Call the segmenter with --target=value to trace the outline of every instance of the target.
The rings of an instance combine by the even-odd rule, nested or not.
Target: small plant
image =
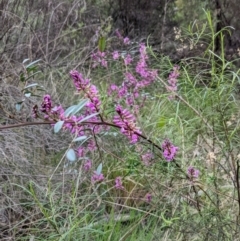
[[[63,132],[71,136],[71,140],[51,174],[44,189],[32,181],[27,188],[19,185],[38,208],[40,218],[37,224],[36,234],[41,236],[42,240],[125,240],[147,240],[153,240],[164,235],[169,239],[190,240],[230,240],[237,235],[239,227],[240,200],[238,134],[238,101],[233,92],[239,80],[238,73],[228,70],[232,63],[227,61],[224,56],[223,34],[225,29],[217,33],[213,31],[211,15],[206,11],[208,29],[204,24],[204,30],[197,34],[199,42],[207,30],[206,36],[212,40],[201,59],[194,59],[195,66],[190,60],[175,66],[165,57],[160,60],[165,62],[167,71],[162,71],[156,58],[153,66],[154,53],[143,43],[138,44],[138,52],[112,50],[106,37],[99,35],[98,50],[92,53],[90,66],[92,79],[76,70],[70,70],[70,76],[76,91],[75,103],[67,108],[53,102],[54,98],[47,93],[43,96],[42,103],[34,105],[32,111],[32,122],[1,126],[0,130],[31,125],[50,125],[54,133],[59,135]],[[220,36],[222,40],[222,49],[220,57],[214,52],[214,39]],[[117,39],[125,46],[131,46],[131,40],[116,31]],[[35,71],[33,64],[27,67],[27,75],[20,75],[25,84],[30,77],[28,72]],[[31,84],[23,88],[23,94],[34,96],[31,88],[39,85]],[[96,78],[104,76],[106,84],[97,84]],[[61,173],[62,181],[56,184],[53,177]],[[41,226],[47,227],[45,234],[40,231]],[[195,67],[199,70],[201,63],[203,69],[199,72],[195,72]],[[237,227],[229,227],[233,220]]]

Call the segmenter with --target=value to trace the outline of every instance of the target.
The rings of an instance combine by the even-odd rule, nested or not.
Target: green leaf
[[[72,141],[75,142],[85,140],[87,137],[88,136],[81,136],[76,138]]]
[[[89,101],[88,99],[85,99],[83,100],[77,105],[76,106],[73,110],[72,113],[73,115],[80,111]]]
[[[40,61],[42,60],[40,59],[37,60],[32,62],[26,66],[26,69],[28,69],[33,66]]]
[[[64,115],[65,117],[69,117],[69,116],[73,111],[76,107],[78,105],[74,105],[69,107],[65,110]]]
[[[167,119],[164,117],[160,117],[158,122],[158,126],[159,128],[163,128],[166,124],[167,123]]]
[[[21,73],[20,76],[20,80],[21,82],[25,82],[25,78],[24,73]]]
[[[106,45],[106,38],[104,37],[100,37],[99,41],[98,42],[98,46],[100,51],[103,52],[104,52]]]
[[[25,63],[30,60],[28,59],[24,59],[22,63],[24,64]]]
[[[15,107],[17,112],[21,112],[20,111],[22,107],[22,101],[20,104],[20,102],[16,104]]]
[[[31,72],[33,72],[38,69],[37,68],[36,66],[32,66],[30,67],[29,67],[26,69],[28,74]]]
[[[31,92],[27,92],[23,95],[26,95],[24,96],[28,98],[33,94]]]
[[[23,90],[37,86],[39,85],[36,83],[32,83],[34,84],[31,84],[25,87]]]
[[[98,115],[100,113],[97,112],[93,114],[92,114],[88,116],[87,116],[78,122],[79,123],[83,122],[93,117],[94,116]]]
[[[41,73],[41,71],[37,71],[35,72],[27,78],[25,79],[27,80],[39,73]],[[32,68],[32,69],[27,72],[30,73],[28,72],[33,71],[38,68],[35,66],[33,67]]]
[[[76,161],[76,154],[74,150],[73,149],[69,149],[67,152],[66,156],[68,160],[72,162]]]
[[[102,170],[102,166],[103,166],[101,162],[97,168],[96,172],[99,176],[101,174]]]
[[[64,121],[57,121],[59,122],[55,123],[54,128],[54,133],[58,133],[61,129],[64,123]]]

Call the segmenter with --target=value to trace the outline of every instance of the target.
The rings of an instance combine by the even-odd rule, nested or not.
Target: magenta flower
[[[134,75],[133,76],[130,72],[126,72],[125,75],[126,81],[128,84],[129,85],[135,86],[137,84],[137,80]]]
[[[140,43],[140,47],[139,50],[141,58],[142,59],[146,60],[147,59],[148,59],[146,51],[146,47],[144,43]]]
[[[147,202],[150,203],[152,200],[152,195],[149,193],[147,193],[145,197]]]
[[[132,61],[132,59],[131,55],[127,54],[125,58],[124,57],[124,61],[125,65],[129,65]]]
[[[92,139],[88,142],[87,149],[92,152],[93,151],[97,149],[97,147],[95,141]]]
[[[91,101],[85,106],[88,107],[91,111],[91,113],[98,112],[99,112],[101,103],[101,100],[100,102],[98,91],[95,85],[90,84],[90,80],[86,79],[83,78],[82,74],[75,70],[71,70],[73,71],[70,71],[70,75],[74,81],[74,84],[76,88],[79,92],[82,91],[83,91],[85,97],[89,99]]]
[[[162,145],[163,153],[163,155],[166,160],[167,162],[168,160],[168,162],[173,160],[179,148],[173,145],[169,140],[165,140]]]
[[[187,173],[188,175],[191,180],[195,178],[198,178],[200,173],[199,170],[194,168],[195,167],[189,166],[187,170]]]
[[[179,66],[175,66],[174,65],[173,70],[169,75],[168,80],[168,82],[169,86],[168,84],[167,89],[169,92],[173,92],[173,93],[177,91],[177,81],[178,81],[177,79],[179,76],[180,75],[179,70]],[[174,98],[172,97],[174,96],[169,96],[170,99]]]
[[[114,60],[117,60],[119,58],[119,54],[118,51],[114,51],[112,54]]]
[[[126,98],[126,103],[127,105],[132,106],[134,103],[134,99],[132,95],[128,96]]]
[[[92,183],[101,182],[104,180],[104,175],[102,173],[98,174],[95,170],[94,173],[95,174],[93,174],[91,179]]]
[[[128,89],[126,85],[123,83],[123,84],[118,90],[118,97],[121,98],[125,97],[128,93]]]
[[[117,177],[115,180],[115,188],[118,189],[124,189],[123,184],[122,186],[122,181],[121,177]]]
[[[56,106],[53,108],[52,109],[49,117],[47,118],[52,120],[54,120],[52,119],[65,120],[64,114],[64,110],[62,106],[60,105],[61,106]]]
[[[152,83],[157,76],[157,71],[155,70],[150,70],[148,67],[147,62],[148,58],[145,44],[141,43],[140,46],[139,50],[140,54],[140,58],[136,66],[135,71],[139,74],[141,78],[144,78],[144,80],[140,81],[142,82],[137,84],[142,84],[142,87],[145,87]]]
[[[124,44],[126,44],[126,45],[130,44],[130,39],[127,37],[126,36],[123,40]]]
[[[121,39],[123,38],[121,34],[118,29],[115,31],[115,32],[118,38]]]
[[[108,92],[107,92],[109,96],[114,92],[118,91],[118,89],[119,89],[117,85],[113,84],[112,83],[108,89]]]
[[[130,44],[130,39],[127,37],[123,38],[123,37],[119,31],[118,28],[115,32],[118,38],[123,41],[123,43],[127,45],[128,44]]]
[[[146,68],[147,68],[147,66],[145,60],[139,60],[139,62],[138,62],[136,67],[136,71],[140,76],[144,78],[148,77],[148,72]]]
[[[98,91],[95,85],[90,85],[90,87],[89,85],[87,89],[86,87],[85,96],[90,99],[90,102],[85,106],[88,107],[91,111],[92,113],[97,112],[101,109],[100,108],[101,102],[99,98]]]
[[[85,152],[85,148],[81,147],[80,146],[77,150],[77,156],[80,157],[84,157],[86,153]]]
[[[43,99],[43,101],[41,105],[41,109],[40,107],[41,112],[45,113],[49,113],[51,111],[52,105],[51,99],[50,95],[45,95]]]
[[[152,152],[148,150],[146,153],[141,156],[142,158],[143,163],[147,166],[149,166],[151,163],[152,158],[153,160],[153,153]]]
[[[105,59],[106,55],[106,53],[105,52],[101,52],[99,49],[97,52],[92,54],[91,56],[93,61],[93,68],[97,67],[99,64],[104,67],[107,68],[107,60]]]
[[[136,120],[135,118],[128,110],[124,109],[119,105],[116,107],[116,111],[118,114],[118,116],[114,116],[113,123],[121,127],[121,133],[128,137],[128,138],[132,144],[137,142],[139,138],[138,134],[141,134],[141,132],[137,126],[136,125]]]
[[[87,160],[84,164],[83,168],[84,168],[85,171],[89,171],[91,169],[92,165],[92,164],[91,160]]]
[[[82,75],[82,74],[75,70],[71,70],[73,71],[70,71],[70,75],[72,78],[74,82],[74,84],[77,90],[77,91],[81,92],[79,91],[84,91],[88,85],[89,85],[90,81],[89,79],[84,79]]]
[[[108,64],[107,66],[107,61],[104,59],[101,60],[101,65],[106,68],[107,68]]]

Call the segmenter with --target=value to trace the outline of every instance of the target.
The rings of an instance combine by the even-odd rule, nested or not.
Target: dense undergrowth
[[[1,143],[1,203],[0,216],[1,240],[238,240],[240,207],[239,162],[239,100],[238,95],[239,75],[234,66],[234,61],[230,62],[224,58],[224,35],[228,29],[215,33],[210,13],[206,11],[206,20],[199,31],[189,33],[180,37],[194,45],[202,41],[205,50],[200,56],[183,60],[175,66],[167,56],[157,56],[147,43],[136,44],[119,33],[110,39],[100,29],[96,35],[95,46],[85,48],[80,45],[64,59],[69,62],[67,67],[47,66],[51,52],[40,61],[41,54],[33,59],[25,60],[19,71],[13,69],[18,84],[12,83],[5,75],[1,99],[0,133]],[[222,40],[221,53],[214,53],[214,39],[220,35]],[[70,39],[58,38],[62,41],[71,41]]]

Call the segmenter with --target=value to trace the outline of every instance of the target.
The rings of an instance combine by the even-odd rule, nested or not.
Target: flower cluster
[[[131,63],[133,60],[130,54],[127,54],[124,58],[124,63],[126,66],[130,64],[131,64]]]
[[[131,44],[130,43],[130,39],[127,37],[123,37],[121,33],[120,34],[119,30],[116,30],[116,34],[119,39],[122,40],[125,45]]]
[[[87,160],[84,164],[83,168],[84,168],[85,171],[89,171],[91,169],[92,165],[92,164],[91,160]]]
[[[192,180],[199,177],[200,172],[198,171],[200,170],[193,168],[195,167],[189,166],[187,170],[187,173],[188,177]]]
[[[61,129],[67,130],[71,133],[77,136],[87,136],[92,134],[92,132],[97,133],[101,130],[101,126],[94,126],[90,124],[85,126],[76,124],[87,116],[100,111],[100,106],[101,104],[96,86],[90,84],[90,80],[84,78],[80,73],[75,70],[70,71],[70,75],[73,79],[74,84],[78,92],[82,92],[84,97],[89,99],[89,102],[85,106],[85,114],[84,112],[78,115],[65,116],[65,111],[62,106],[53,106],[52,101],[50,95],[46,95],[43,97],[43,101],[41,105],[40,110],[44,116],[45,121],[46,120],[58,122],[56,121],[65,121]],[[76,151],[78,157],[83,158],[89,152],[93,152],[96,148],[96,143],[92,140],[87,141],[84,146],[80,146]],[[34,105],[32,112],[32,116],[35,118],[40,117],[38,111],[38,105]],[[88,170],[91,168],[91,161],[89,159],[85,164],[83,169]],[[88,119],[90,121],[100,121],[100,116],[94,116]]]
[[[172,93],[174,94],[177,90],[177,81],[178,81],[177,79],[179,76],[180,75],[179,70],[179,66],[175,66],[174,65],[173,70],[169,75],[168,80],[167,90]],[[175,95],[170,95],[169,97],[171,100],[174,96]]]
[[[144,165],[149,166],[151,163],[151,161],[153,158],[154,157],[152,152],[151,151],[147,151],[146,153],[141,156],[142,160],[144,164]]]
[[[173,145],[169,140],[165,140],[162,145],[164,159],[165,158],[167,162],[168,160],[168,162],[173,160],[174,159],[177,152],[179,148]]]
[[[105,52],[101,52],[99,49],[97,52],[92,54],[91,56],[93,61],[93,63],[92,67],[94,68],[98,66],[99,65],[100,65],[105,68],[107,68],[108,64],[107,65],[106,54]]]
[[[128,110],[124,108],[119,104],[115,108],[116,113],[113,118],[113,123],[120,129],[121,133],[127,137],[132,145],[137,143],[141,135],[140,129],[136,123],[135,113],[140,109],[143,104],[139,104],[139,96],[144,102],[146,97],[142,90],[154,82],[157,76],[157,70],[153,70],[149,68],[147,50],[145,44],[141,43],[139,47],[139,58],[133,60],[133,56],[129,53],[124,55],[121,59],[125,66],[126,71],[124,74],[124,79],[120,85],[113,84],[109,86],[108,95],[115,95],[119,103],[125,102],[125,104],[133,108],[134,115]],[[50,95],[45,95],[41,104],[40,111],[44,114],[44,118],[53,122],[64,121],[62,128],[69,131],[77,136],[88,136],[98,133],[106,125],[112,125],[105,121],[102,116],[92,115],[87,121],[80,123],[80,121],[89,115],[100,113],[101,107],[101,102],[97,87],[90,82],[90,79],[84,78],[83,75],[76,70],[71,70],[70,75],[78,93],[82,93],[83,97],[89,100],[85,106],[84,113],[73,115],[69,115],[65,116],[65,111],[62,106],[57,106],[53,107]],[[91,139],[75,149],[77,158],[83,159],[83,168],[86,172],[92,169],[92,161],[85,155],[89,152],[93,152],[97,149],[95,141]],[[169,162],[174,159],[179,148],[173,145],[169,140],[165,140],[162,145],[163,157]],[[92,54],[93,67],[100,66],[107,68],[107,52],[98,51]],[[172,93],[177,91],[177,79],[179,76],[179,67],[175,66],[169,76],[168,81],[167,90]],[[151,151],[141,154],[142,161],[146,166],[150,165],[154,157]],[[93,172],[91,179],[92,183],[98,183],[104,181],[104,176],[99,170]],[[191,180],[198,177],[199,171],[192,167],[188,167],[187,174]],[[124,189],[121,176],[115,178],[115,189]],[[118,30],[116,35],[125,44],[130,44],[129,37],[123,37]],[[121,57],[117,50],[112,53],[113,60],[117,60]],[[34,105],[33,112],[33,118],[39,117],[38,112],[38,107]],[[152,198],[151,194],[147,193],[144,200],[151,202]]]
[[[108,91],[108,95],[111,96],[114,91],[119,99],[121,99],[125,100],[126,104],[132,106],[137,100],[140,96],[142,97],[140,94],[140,90],[145,88],[151,84],[156,79],[157,75],[157,71],[155,70],[150,70],[147,63],[148,58],[146,50],[146,46],[144,44],[140,44],[139,53],[140,51],[140,58],[135,68],[135,74],[131,73],[129,70],[125,73],[125,77],[121,85],[119,86],[118,86],[114,84],[109,87]],[[127,65],[131,64],[133,60],[130,54],[128,54],[124,57],[124,61],[125,65]]]
[[[116,177],[115,182],[115,188],[118,189],[124,189],[123,184],[122,186],[122,181],[121,177]]]
[[[93,174],[91,179],[92,183],[101,182],[104,180],[104,175],[102,173],[98,174],[95,170],[94,173],[95,174]]]
[[[138,134],[141,134],[141,132],[137,126],[136,125],[136,120],[135,118],[128,110],[124,109],[119,105],[115,109],[118,114],[118,116],[114,116],[113,123],[121,127],[121,133],[128,137],[128,138],[132,144],[137,142],[139,137]]]
[[[120,57],[119,52],[118,51],[114,51],[112,54],[113,59],[116,60]]]
[[[146,198],[146,202],[150,203],[152,200],[152,195],[149,193],[147,193],[145,197]]]
[[[99,98],[98,91],[95,85],[90,84],[90,80],[88,79],[84,79],[82,75],[82,74],[75,70],[71,70],[73,71],[70,71],[70,76],[72,77],[75,86],[79,93],[81,90],[84,94],[84,97],[89,99],[90,101],[86,106],[90,109],[92,113],[97,112],[99,112],[100,108],[101,102]]]
[[[40,112],[46,113],[46,114],[50,112],[52,107],[52,103],[50,95],[45,95],[43,98],[43,102],[42,102],[40,110],[42,111]]]

